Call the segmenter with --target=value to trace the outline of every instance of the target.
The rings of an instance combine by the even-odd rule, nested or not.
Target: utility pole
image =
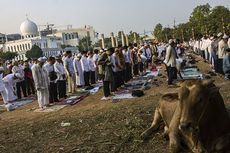
[[[176,26],[176,21],[174,17],[174,21],[172,22],[174,22],[173,27],[174,27],[173,32],[173,39],[175,39],[175,32],[176,28],[175,30]]]

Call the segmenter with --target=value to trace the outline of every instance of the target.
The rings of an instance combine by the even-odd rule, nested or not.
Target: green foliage
[[[86,37],[82,38],[79,42],[79,46],[77,46],[79,49],[79,51],[84,51],[92,49],[92,40],[91,42],[90,37]]]
[[[44,55],[43,54],[43,53],[40,47],[36,45],[33,45],[31,49],[26,52],[26,57],[29,58],[38,58]]]
[[[61,45],[61,48],[64,49],[68,47],[73,47],[70,45]]]
[[[155,37],[160,41],[163,41],[164,39],[163,28],[162,24],[158,23],[155,27],[154,29],[154,33],[153,31]]]
[[[187,40],[189,40],[193,35],[194,33],[195,38],[199,38],[203,35],[208,34],[216,34],[220,32],[226,32],[226,33],[230,31],[230,10],[227,8],[223,6],[217,6],[213,8],[212,8],[208,3],[204,5],[200,5],[194,8],[193,12],[191,14],[188,22],[186,23],[179,24],[172,28],[164,28],[160,23],[155,26],[154,31],[154,36],[160,41],[166,41],[171,38],[176,38],[182,40],[182,39]]]
[[[6,52],[0,52],[0,57],[1,59],[10,60],[14,59],[18,54],[16,52],[12,52],[8,51]]]

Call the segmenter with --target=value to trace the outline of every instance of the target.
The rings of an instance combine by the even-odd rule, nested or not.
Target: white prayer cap
[[[225,39],[228,39],[228,37],[225,33],[224,36],[221,38]]]
[[[223,34],[221,32],[217,34],[217,37],[221,37]]]
[[[0,71],[4,71],[4,68],[2,67],[0,67]]]
[[[47,60],[42,57],[41,57],[37,59],[39,60],[37,61],[41,62],[45,62]]]
[[[101,48],[100,53],[103,53],[105,51],[102,49]]]
[[[169,41],[169,45],[170,44],[174,43],[173,39],[170,39]]]
[[[211,38],[210,36],[210,40],[213,40],[214,39],[213,35]]]
[[[80,52],[79,54],[78,52],[77,57],[81,57],[82,56]]]
[[[20,78],[24,78],[23,77],[20,73],[16,73],[15,76],[20,79]]]

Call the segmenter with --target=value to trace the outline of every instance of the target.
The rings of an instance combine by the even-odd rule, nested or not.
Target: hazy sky
[[[29,18],[37,24],[42,25],[47,23],[54,23],[56,26],[73,25],[73,27],[81,27],[85,25],[91,25],[100,33],[110,33],[111,31],[116,32],[120,30],[127,32],[131,30],[141,33],[145,30],[147,31],[152,30],[155,25],[159,22],[166,26],[172,26],[175,17],[176,23],[187,21],[193,9],[197,5],[209,3],[211,6],[222,5],[230,8],[230,0],[211,0],[207,1],[203,0],[0,0],[1,4],[0,15],[0,33],[18,33],[20,32],[19,28],[21,23],[25,20],[27,13]]]

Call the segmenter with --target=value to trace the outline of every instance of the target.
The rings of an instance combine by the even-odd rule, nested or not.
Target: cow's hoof
[[[148,134],[145,132],[143,132],[140,137],[141,137],[142,140],[146,140],[148,138]]]

